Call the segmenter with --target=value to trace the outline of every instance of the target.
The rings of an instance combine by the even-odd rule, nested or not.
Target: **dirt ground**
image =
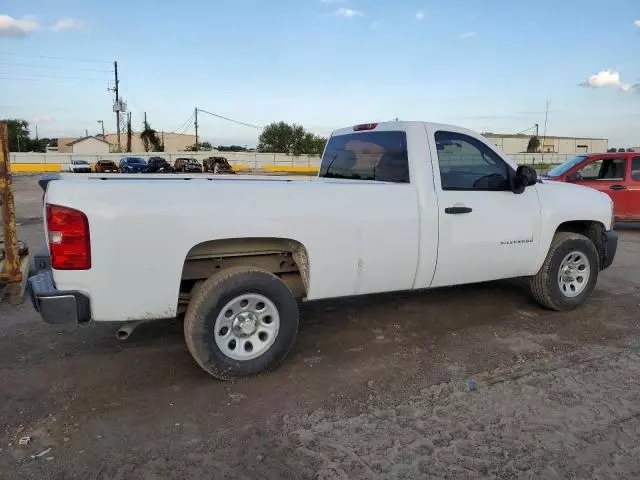
[[[191,359],[183,340],[179,321],[144,324],[124,344],[115,339],[113,324],[69,328],[44,325],[28,302],[19,307],[0,304],[0,479],[281,479],[556,478],[639,478],[640,470],[640,229],[621,228],[621,242],[615,264],[602,274],[597,290],[586,306],[570,314],[545,311],[532,302],[522,281],[498,282],[412,294],[392,295],[304,305],[298,342],[283,366],[271,374],[227,384],[209,378]],[[43,244],[41,196],[34,176],[15,178],[19,234],[33,249]],[[19,439],[29,436],[31,441],[21,446]]]

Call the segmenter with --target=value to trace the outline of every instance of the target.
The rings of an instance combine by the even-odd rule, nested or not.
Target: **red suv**
[[[556,181],[568,182],[591,187],[608,194],[613,199],[616,221],[640,221],[640,153],[636,152],[621,153],[592,154],[577,156],[549,171],[543,178]]]

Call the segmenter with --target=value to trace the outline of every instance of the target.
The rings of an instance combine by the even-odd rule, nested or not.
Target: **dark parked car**
[[[96,163],[95,171],[99,173],[117,173],[119,170],[117,165],[113,161],[109,160],[101,160]]]
[[[179,158],[175,161],[174,168],[176,172],[193,173],[201,173],[202,169],[201,165],[193,158]]]
[[[170,173],[174,171],[172,166],[162,157],[151,157],[148,162],[148,172],[153,173]]]
[[[203,166],[204,172],[211,172],[217,174],[234,174],[233,168],[225,157],[209,157],[203,161]]]
[[[120,165],[119,165],[121,173],[141,173],[147,171],[147,164],[143,158],[139,157],[123,157],[120,161]]]

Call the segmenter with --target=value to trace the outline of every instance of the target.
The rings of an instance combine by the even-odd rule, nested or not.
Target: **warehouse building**
[[[159,140],[164,144],[164,150],[170,152],[185,151],[187,147],[192,147],[195,143],[195,135],[173,133],[157,132]],[[146,153],[139,132],[132,132],[131,153]],[[116,133],[106,133],[104,139],[112,146],[111,151],[116,153],[118,142]],[[120,142],[123,150],[127,148],[127,137],[126,133],[121,133],[121,138]]]
[[[540,147],[537,152],[547,153],[566,154],[592,153],[607,152],[609,143],[608,139],[598,138],[549,136],[544,137],[540,136]],[[527,148],[532,135],[516,134],[499,134],[488,132],[483,134],[488,139],[498,146],[498,147],[508,155],[527,152]]]
[[[102,134],[94,137],[62,137],[53,140],[47,148],[47,152],[68,153],[105,153],[118,151],[118,142],[116,133],[106,133],[103,139]],[[195,144],[195,135],[187,134],[170,133],[158,132],[158,137],[164,145],[164,150],[172,152],[185,151],[187,147],[190,147]],[[140,136],[139,132],[133,132],[131,142],[131,153],[141,154],[145,152],[144,146]],[[121,149],[124,153],[127,147],[127,137],[126,133],[121,133],[120,138]],[[107,152],[104,152],[105,148],[100,142],[108,144]],[[89,151],[93,145],[96,151]]]

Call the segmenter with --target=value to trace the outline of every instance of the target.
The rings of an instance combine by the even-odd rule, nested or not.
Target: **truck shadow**
[[[499,322],[501,316],[516,310],[541,308],[529,297],[526,279],[514,279],[427,290],[390,293],[305,302],[301,306],[298,342],[308,333],[325,331],[329,333],[334,329],[344,330],[346,324],[366,323],[369,327],[408,321],[413,326],[428,329],[430,335],[474,326]],[[116,325],[109,325],[109,332],[114,332],[110,337],[103,337],[110,346],[115,343],[126,349],[154,342],[166,343],[183,342],[183,316],[170,320],[157,320],[143,323],[135,329],[129,340],[122,342],[115,339]],[[107,326],[101,326],[104,332]]]

